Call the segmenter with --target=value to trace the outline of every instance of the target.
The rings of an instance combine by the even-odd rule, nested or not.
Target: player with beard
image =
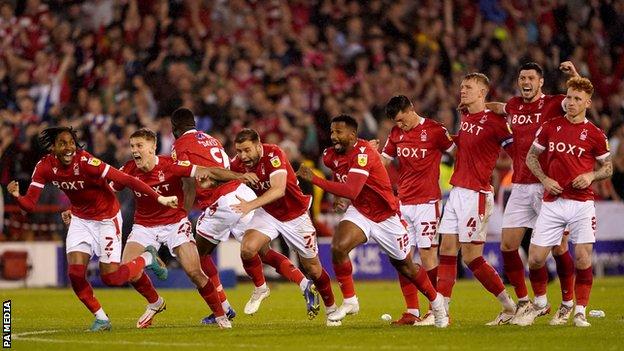
[[[335,195],[352,201],[340,223],[332,239],[332,262],[344,299],[342,305],[328,315],[328,322],[339,323],[349,314],[359,313],[359,304],[355,291],[352,274],[352,266],[349,254],[356,246],[364,244],[370,239],[375,240],[387,255],[395,269],[419,289],[431,303],[436,327],[446,327],[448,323],[443,296],[436,291],[423,268],[412,261],[408,254],[410,250],[410,241],[407,231],[398,214],[398,202],[393,193],[389,177],[379,154],[368,142],[357,137],[358,123],[352,116],[340,115],[331,119],[331,139],[334,146],[324,150],[323,163],[332,170],[335,181],[326,180],[313,174],[312,170],[302,165],[296,174],[302,178]]]

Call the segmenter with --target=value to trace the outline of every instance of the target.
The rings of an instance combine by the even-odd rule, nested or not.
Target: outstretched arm
[[[143,193],[157,200],[160,204],[174,208],[178,207],[178,200],[176,196],[162,196],[155,192],[151,187],[140,180],[120,171],[109,165],[102,175],[103,178],[128,187],[135,191]]]
[[[485,104],[486,108],[497,114],[501,115],[506,114],[505,110],[506,104],[507,103],[497,102],[489,102]]]
[[[315,175],[312,172],[308,167],[302,165],[297,172],[298,176],[305,180],[310,181],[324,190],[333,194],[353,201],[360,193],[369,175],[362,173],[366,171],[356,169],[352,169],[348,174],[345,183],[326,180]]]
[[[13,180],[8,184],[7,189],[10,194],[15,197],[20,208],[25,211],[29,212],[33,211],[43,189],[44,184],[34,183],[36,182],[31,183],[25,196],[20,196],[19,185],[17,181]]]

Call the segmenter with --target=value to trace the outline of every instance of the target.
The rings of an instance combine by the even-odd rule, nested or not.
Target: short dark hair
[[[182,107],[177,109],[173,112],[171,118],[171,123],[174,128],[181,127],[195,127],[195,120],[193,112],[187,108]]]
[[[391,98],[386,105],[385,111],[388,118],[393,119],[396,117],[399,112],[402,112],[409,108],[413,106],[410,100],[406,96],[402,95],[398,95]]]
[[[38,141],[40,147],[44,150],[49,150],[54,144],[57,138],[61,133],[66,132],[70,133],[75,143],[78,148],[83,148],[82,144],[79,144],[77,135],[75,130],[71,127],[51,127],[45,129],[39,134]]]
[[[249,128],[245,128],[238,132],[235,138],[235,143],[239,143],[238,144],[242,143],[246,141],[252,141],[253,143],[257,143],[261,140],[260,139],[259,135],[256,130]]]
[[[147,128],[141,128],[133,132],[130,136],[130,138],[138,138],[140,137],[153,142],[156,143],[157,137],[156,133],[151,130]]]
[[[464,80],[476,80],[476,81],[485,85],[487,89],[489,89],[490,83],[489,79],[485,74],[477,72],[471,72],[473,73],[466,74],[463,79]]]
[[[527,62],[523,64],[522,64],[519,69],[518,72],[519,73],[524,70],[535,70],[540,77],[543,77],[543,70],[541,66],[538,63],[534,62]]]
[[[341,114],[331,119],[331,123],[337,123],[342,122],[346,124],[349,127],[355,130],[356,132],[358,129],[358,123],[352,116],[345,114]]]

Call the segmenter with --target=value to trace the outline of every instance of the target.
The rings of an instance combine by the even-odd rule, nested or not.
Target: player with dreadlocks
[[[178,198],[174,196],[161,196],[145,183],[114,168],[89,154],[78,143],[75,131],[69,127],[52,127],[40,132],[39,141],[42,148],[49,151],[37,164],[34,170],[31,182],[26,195],[20,196],[18,182],[12,181],[8,186],[8,191],[16,198],[21,210],[32,212],[46,183],[51,183],[65,193],[71,202],[72,219],[66,239],[66,246],[69,279],[76,295],[96,317],[90,331],[111,330],[111,324],[108,317],[95,297],[92,288],[85,275],[88,262],[94,254],[99,256],[101,280],[108,285],[117,286],[144,276],[143,268],[152,269],[160,279],[166,279],[167,271],[153,247],[148,247],[144,253],[130,262],[120,265],[121,253],[121,229],[122,221],[119,204],[107,181],[113,181],[128,187],[137,192],[156,199],[162,206],[178,207]],[[140,279],[132,285],[142,282]]]

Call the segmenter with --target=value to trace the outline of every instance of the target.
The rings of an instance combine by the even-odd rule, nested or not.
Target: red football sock
[[[102,307],[96,298],[95,298],[92,287],[86,279],[86,265],[74,264],[70,264],[68,268],[68,273],[70,281],[72,288],[77,296],[88,309],[93,313],[97,312]]]
[[[117,270],[111,273],[103,274],[101,276],[102,280],[106,285],[111,286],[121,286],[127,283],[132,279],[139,276],[142,272],[145,265],[145,260],[140,256],[133,260],[124,264],[118,266]]]
[[[589,268],[583,269],[576,269],[575,296],[576,294],[576,304],[582,306],[587,306],[593,282],[593,273],[591,265]]]
[[[211,281],[216,288],[221,302],[227,301],[227,297],[222,286],[217,268],[211,256],[210,255],[206,255],[200,257],[201,268]]]
[[[411,281],[411,280],[399,273],[398,275],[401,291],[404,297],[407,309],[419,309],[418,292],[417,288]]]
[[[135,290],[145,297],[148,303],[155,303],[158,299],[159,296],[154,287],[148,275],[143,272],[139,279],[131,283]]]
[[[505,290],[504,285],[500,277],[494,269],[493,267],[488,264],[482,256],[479,256],[469,263],[468,267],[472,271],[474,275],[481,283],[486,289],[496,297]]]
[[[355,296],[355,292],[353,279],[352,274],[352,266],[351,262],[348,258],[345,262],[341,263],[333,263],[334,272],[339,283],[340,288],[344,298],[350,298]]]
[[[531,285],[535,296],[542,296],[546,295],[547,290],[548,276],[548,272],[546,266],[536,269],[530,269],[529,274]]]
[[[220,317],[225,315],[225,313],[220,300],[217,292],[212,282],[209,279],[205,286],[197,290],[208,305],[216,317]]]
[[[438,278],[437,287],[439,292],[444,296],[450,298],[452,293],[453,287],[454,286],[457,274],[457,256],[440,255],[440,263],[438,267]]]
[[[557,256],[553,255],[556,262],[556,266],[558,275],[560,281],[560,285],[562,294],[562,301],[572,301],[574,296],[575,282],[574,283],[575,277],[574,275],[575,271],[574,261],[569,251],[567,251],[561,255]]]
[[[257,254],[248,260],[242,259],[243,266],[246,272],[251,278],[253,280],[255,287],[259,287],[265,284],[265,278],[263,273],[262,262],[259,256]]]
[[[428,275],[430,281],[434,287],[435,288],[437,288],[438,269],[438,267],[437,266],[427,271],[427,275]]]
[[[416,286],[419,291],[425,295],[430,302],[434,300],[437,296],[437,292],[430,281],[427,274],[425,269],[419,266],[416,274],[412,277],[410,277],[410,281]]]
[[[331,281],[329,276],[327,272],[323,268],[321,275],[316,279],[312,279],[315,285],[317,290],[321,296],[326,307],[332,306],[335,302],[333,293],[331,285]]]
[[[503,266],[504,272],[512,285],[518,298],[523,298],[528,296],[528,290],[526,285],[525,276],[525,272],[524,265],[517,249],[512,251],[502,251],[503,261],[504,262]]]
[[[276,250],[269,249],[265,255],[261,258],[263,263],[265,263],[275,268],[277,272],[292,282],[298,284],[305,278],[302,272],[285,256],[275,251]]]

